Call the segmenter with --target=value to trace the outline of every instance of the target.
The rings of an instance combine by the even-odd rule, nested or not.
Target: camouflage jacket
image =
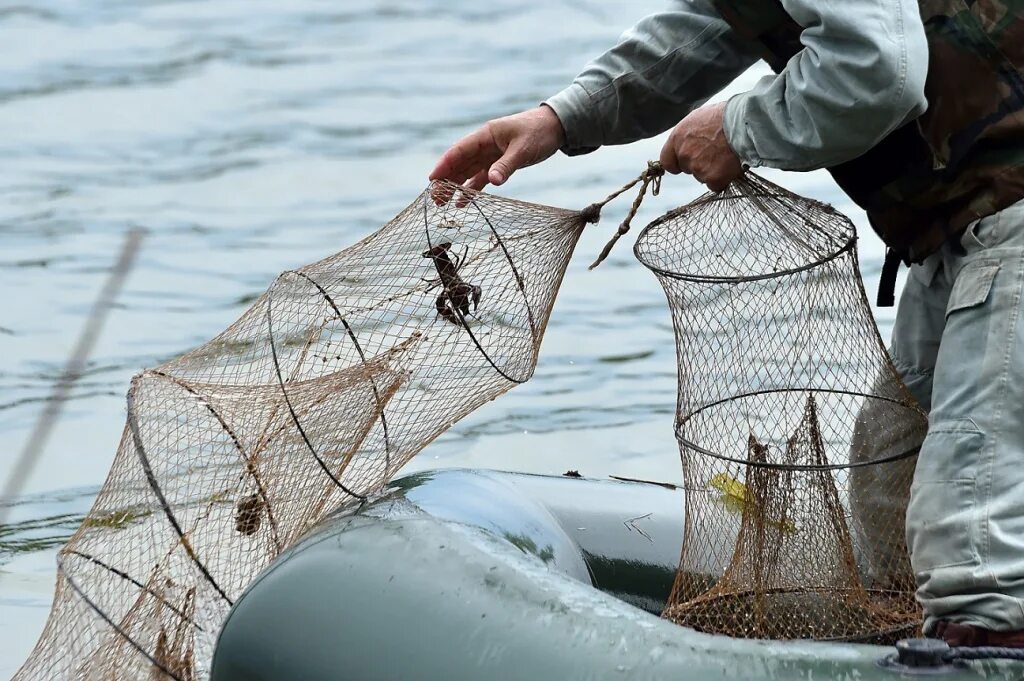
[[[891,249],[905,260],[920,261],[960,234],[975,219],[992,214],[1024,198],[1024,79],[1020,70],[1024,63],[1024,0],[918,0],[929,46],[929,71],[925,91],[929,107],[923,115],[897,129],[861,157],[829,169],[840,185],[868,214],[875,229]],[[716,7],[737,34],[753,44],[777,73],[803,48],[799,38],[803,29],[786,12],[779,0],[715,0]]]

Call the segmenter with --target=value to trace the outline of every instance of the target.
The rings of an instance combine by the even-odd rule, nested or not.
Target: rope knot
[[[579,214],[581,219],[588,224],[595,224],[600,222],[602,205],[601,203],[594,203],[581,210]]]
[[[599,217],[601,208],[608,203],[638,184],[642,186],[628,213],[616,232],[606,245],[594,263],[588,268],[592,270],[601,264],[608,256],[619,239],[630,230],[632,220],[635,216],[649,188],[654,196],[659,195],[665,170],[658,161],[649,161],[647,168],[635,179],[607,197],[604,201],[593,204],[583,211],[583,215],[590,216],[592,210]]]
[[[648,168],[645,174],[652,179],[652,195],[656,197],[659,196],[661,188],[662,180],[665,174],[665,171],[659,161],[648,161]]]

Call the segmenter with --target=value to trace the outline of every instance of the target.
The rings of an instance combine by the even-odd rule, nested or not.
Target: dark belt
[[[895,289],[900,266],[905,262],[905,257],[899,252],[891,248],[887,248],[880,278],[877,296],[877,307],[893,307],[895,303]]]
[[[959,646],[980,647],[990,646],[1019,648],[1024,647],[1024,632],[1020,631],[1003,632],[990,630],[980,627],[944,621],[939,621],[931,637],[941,639],[951,646],[955,647]]]
[[[901,264],[911,265],[911,258],[906,254],[889,247],[886,252],[880,278],[876,302],[878,307],[893,307],[895,303],[895,288]],[[960,235],[948,239],[947,244],[953,253],[962,256],[967,254],[961,242]],[[923,262],[923,260],[917,260],[914,262]]]

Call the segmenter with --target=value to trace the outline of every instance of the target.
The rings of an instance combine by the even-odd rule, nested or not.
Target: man
[[[921,445],[907,512],[906,535],[928,633],[956,645],[1024,645],[1024,350],[1022,300],[1024,284],[1024,138],[1024,4],[1000,0],[674,0],[671,10],[646,18],[624,35],[619,44],[587,66],[572,85],[537,108],[490,122],[448,149],[430,175],[476,189],[505,183],[516,170],[543,161],[559,149],[574,155],[651,136],[675,126],[660,156],[668,173],[685,172],[719,192],[742,173],[744,164],[803,171],[828,167],[844,190],[867,211],[872,224],[889,247],[880,300],[890,294],[900,261],[914,263],[900,303],[891,349],[895,364],[930,418],[923,443],[911,433],[893,436],[885,446],[907,451]],[[761,56],[777,72],[723,105],[700,106]]]

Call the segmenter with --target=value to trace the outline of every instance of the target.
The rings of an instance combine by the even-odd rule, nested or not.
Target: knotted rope
[[[656,161],[649,161],[647,169],[636,178],[608,196],[603,201],[592,204],[582,211],[585,220],[592,224],[598,222],[602,208],[609,203],[638,184],[641,185],[639,192],[625,218],[615,233],[605,246],[596,260],[587,268],[592,270],[598,266],[608,257],[618,240],[630,230],[632,221],[639,209],[649,188],[653,185],[652,196],[658,196],[661,188],[661,180],[665,173],[660,163]]]

